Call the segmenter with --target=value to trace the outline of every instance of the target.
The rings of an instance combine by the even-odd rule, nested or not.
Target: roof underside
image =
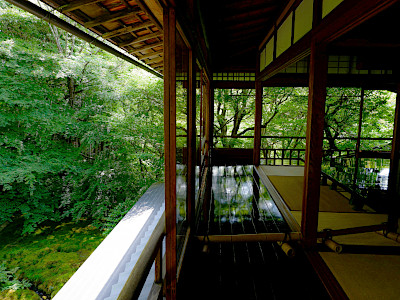
[[[197,44],[193,46],[204,50],[207,48],[206,59],[214,73],[219,72],[256,72],[258,48],[290,0],[175,0],[179,11],[178,20],[188,34],[192,36],[188,39]],[[158,0],[40,0],[48,4],[137,58],[147,65],[159,72],[163,73],[163,10]],[[400,27],[400,4],[398,3],[387,10],[362,24],[333,42],[329,48],[330,55],[341,55],[356,56],[358,65],[362,69],[390,69],[396,72],[399,68],[398,53],[400,49],[400,36],[397,31]]]
[[[106,39],[115,45],[123,49],[157,71],[162,73],[163,65],[163,42],[162,19],[162,9],[157,1],[143,0],[107,0],[103,1],[99,0],[42,0],[42,1],[73,19],[85,27],[100,35],[102,38]]]
[[[212,66],[214,71],[246,71],[255,72],[257,53],[257,49],[288,1],[276,0],[201,0],[201,9],[207,33],[206,34],[210,49]]]

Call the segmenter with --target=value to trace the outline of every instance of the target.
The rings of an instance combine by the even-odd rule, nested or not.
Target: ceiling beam
[[[93,4],[104,1],[105,0],[78,0],[67,4],[63,5],[58,8],[59,11],[63,13],[69,12],[80,8],[84,6]]]
[[[158,51],[143,55],[144,56],[142,56],[138,58],[142,60],[152,58],[160,55],[163,54],[163,50],[158,50]]]
[[[10,3],[17,6],[22,9],[62,29],[91,44],[120,58],[139,67],[156,76],[162,78],[162,75],[146,65],[123,52],[117,50],[83,31],[63,20],[54,15],[50,12],[45,10],[34,4],[28,1],[24,0],[6,0]]]
[[[135,54],[140,52],[143,51],[157,47],[162,46],[163,46],[163,42],[161,41],[162,42],[158,42],[151,44],[147,45],[136,48],[130,49],[127,51],[131,54]]]
[[[240,21],[244,19],[250,19],[250,20],[261,16],[265,16],[266,14],[276,12],[277,8],[279,7],[275,5],[273,6],[272,6],[261,9],[248,12],[241,13],[237,13],[233,15],[221,18],[223,23],[228,22],[235,22]]]
[[[147,40],[159,37],[163,35],[163,33],[161,32],[158,32],[150,34],[137,37],[136,39],[125,42],[118,44],[119,47],[124,47],[136,44],[142,42],[146,41]]]
[[[163,27],[162,24],[159,23],[158,19],[157,19],[149,8],[144,1],[140,0],[136,0],[137,5],[141,8],[141,9],[155,25],[160,31],[163,31]]]
[[[242,11],[246,9],[251,8],[253,9],[258,6],[266,6],[267,4],[272,5],[276,5],[278,1],[274,0],[245,0],[243,1],[229,1],[226,5],[225,3],[224,8],[225,10],[229,10]]]
[[[221,31],[232,30],[243,30],[241,29],[246,28],[263,25],[263,27],[267,27],[269,23],[272,23],[272,19],[267,17],[268,18],[256,18],[247,22],[238,23],[230,24],[232,25],[223,26],[221,27]]]
[[[125,27],[111,31],[108,32],[102,35],[102,38],[109,39],[107,38],[111,38],[122,35],[141,29],[150,27],[150,26],[154,24],[149,20],[147,20],[142,23]]]
[[[152,68],[156,68],[161,67],[165,64],[162,62],[155,64],[150,64],[151,69]]]
[[[351,1],[343,1],[332,13],[322,20],[320,26],[318,26],[314,32],[315,40],[326,43],[330,43],[359,25],[398,2],[398,0],[355,0]]]
[[[91,28],[108,22],[115,21],[122,19],[126,17],[136,16],[136,14],[142,10],[138,7],[127,10],[124,10],[119,12],[100,16],[92,20],[85,23],[84,22],[84,27],[89,28]]]

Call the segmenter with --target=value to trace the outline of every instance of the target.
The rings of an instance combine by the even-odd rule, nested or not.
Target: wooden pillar
[[[214,85],[212,77],[212,73],[210,76],[209,83],[209,98],[208,96],[209,104],[209,117],[207,121],[208,122],[209,122],[208,131],[209,151],[209,155],[213,154],[212,153],[213,147],[213,142],[214,122]]]
[[[327,56],[323,47],[313,42],[311,46],[309,84],[308,113],[307,124],[304,180],[303,195],[302,214],[301,231],[303,235],[304,243],[305,247],[311,247],[315,246],[317,239],[318,214],[319,210],[320,184],[322,155],[324,118],[325,112],[326,88],[327,66]]]
[[[192,49],[189,52],[189,61],[188,84],[188,111],[187,115],[188,133],[187,143],[188,147],[188,168],[187,181],[188,185],[187,190],[187,207],[188,219],[190,227],[194,229],[195,211],[195,184],[196,152],[196,67],[196,63]]]
[[[398,220],[400,213],[400,205],[399,201],[400,195],[400,170],[399,166],[400,154],[400,93],[400,84],[398,84],[397,89],[396,106],[395,113],[394,126],[392,146],[391,152],[390,171],[389,178],[388,187],[390,198],[388,221],[389,231],[396,232],[398,227]]]
[[[260,158],[261,138],[261,134],[262,112],[262,102],[263,90],[262,86],[261,81],[256,81],[255,84],[255,115],[254,136],[253,157],[253,164],[256,166],[260,165]]]
[[[164,36],[164,133],[165,155],[165,207],[166,229],[166,300],[176,300],[176,276],[177,270],[176,247],[176,74],[175,49],[176,27],[175,10],[170,7],[166,7],[163,12]]]
[[[363,110],[364,104],[364,98],[365,92],[363,87],[361,90],[361,95],[359,113],[359,118],[358,129],[356,145],[355,154],[355,165],[353,182],[352,186],[353,190],[353,194],[351,196],[351,203],[357,208],[361,208],[360,206],[364,205],[362,204],[358,198],[356,191],[357,187],[357,178],[359,166],[359,156],[361,140],[362,122],[363,122],[362,117]]]

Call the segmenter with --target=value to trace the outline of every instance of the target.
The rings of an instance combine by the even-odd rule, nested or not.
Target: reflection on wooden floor
[[[205,225],[205,234],[247,234],[291,231],[288,227],[265,186],[261,184],[258,179],[253,177],[253,166],[220,166],[212,168],[212,187],[211,206],[209,209],[209,221]]]
[[[289,232],[290,229],[275,204],[266,188],[260,181],[252,166],[221,166],[212,168],[212,180],[211,204],[207,210],[207,214],[197,231],[197,235],[205,236],[204,240],[193,241],[186,254],[179,281],[178,293],[178,299],[229,299],[233,300],[254,299],[329,299],[327,294],[316,274],[307,260],[300,250],[295,257],[288,258],[278,244],[270,242],[207,243],[207,235],[228,235]]]
[[[334,241],[343,246],[343,252],[339,254],[333,252],[321,245],[319,254],[347,295],[351,299],[400,299],[400,292],[398,288],[400,281],[400,244],[375,232],[367,232],[358,234],[342,235],[333,237]],[[354,211],[348,201],[342,194],[323,186],[321,188],[320,209],[318,225],[318,231],[342,229],[381,224],[387,221],[387,215],[368,212]],[[300,224],[301,219],[302,188],[304,167],[278,167],[262,166],[257,169],[263,182],[269,187],[270,191],[279,207],[285,207],[290,213],[290,217]]]

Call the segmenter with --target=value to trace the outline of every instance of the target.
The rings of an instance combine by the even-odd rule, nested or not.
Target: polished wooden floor
[[[178,284],[178,299],[217,299],[258,299],[329,299],[328,295],[308,261],[298,248],[295,258],[288,258],[276,243],[255,243],[217,244],[209,245],[208,252],[203,251],[203,242],[192,243],[188,250]]]
[[[288,258],[277,243],[258,242],[238,243],[209,244],[205,241],[190,241],[178,283],[178,299],[182,300],[213,299],[246,300],[277,299],[329,299],[325,290],[299,246],[296,257]],[[253,166],[231,166],[229,167],[212,167],[212,180],[211,203],[208,210],[208,221],[203,218],[197,230],[197,235],[227,234],[232,235],[291,231],[276,206],[268,191],[254,174]],[[291,243],[296,248],[297,244]]]

